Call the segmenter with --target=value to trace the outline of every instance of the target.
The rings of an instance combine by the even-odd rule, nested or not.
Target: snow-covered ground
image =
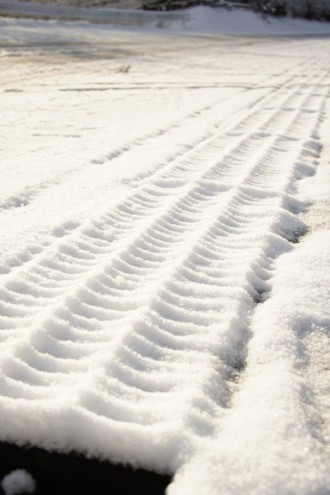
[[[276,495],[280,494],[323,495],[329,492],[329,366],[328,362],[330,310],[328,302],[330,258],[329,205],[330,122],[329,117],[329,39],[192,36],[114,30],[102,25],[4,19],[0,20],[1,103],[0,140],[0,396],[0,440],[66,451],[72,450],[174,475],[168,495]]]
[[[216,33],[235,35],[253,36],[286,35],[290,36],[297,35],[330,35],[330,23],[297,19],[266,16],[241,8],[230,10],[223,8],[212,8],[200,6],[188,9],[168,12],[152,12],[127,8],[134,0],[114,0],[114,5],[126,6],[126,9],[103,7],[92,7],[88,8],[59,5],[51,0],[48,4],[42,4],[34,1],[8,0],[0,0],[0,15],[21,16],[40,18],[49,18],[67,20],[72,19],[112,25],[112,29],[122,29],[150,31],[168,31],[178,33],[203,33],[207,34]]]

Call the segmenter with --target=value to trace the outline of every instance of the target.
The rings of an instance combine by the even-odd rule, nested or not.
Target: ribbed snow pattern
[[[260,385],[266,405],[255,404],[256,418],[251,412],[246,395],[260,356],[248,346],[267,325],[267,315],[258,313],[265,300],[271,301],[276,260],[294,249],[294,243],[307,230],[297,214],[305,207],[297,195],[299,181],[316,173],[322,146],[319,133],[327,111],[329,80],[328,41],[299,42],[286,50],[292,62],[267,73],[251,88],[234,88],[224,103],[220,87],[214,100],[177,115],[158,129],[135,137],[90,164],[96,171],[128,161],[133,166],[160,149],[160,158],[134,176],[127,194],[114,204],[80,222],[70,221],[57,228],[45,243],[13,254],[2,266],[0,320],[0,439],[67,451],[71,449],[117,461],[172,474],[211,448],[215,458],[200,461],[220,474],[224,491],[207,486],[196,476],[196,492],[181,475],[169,490],[171,494],[284,494],[283,485],[274,483],[274,467],[284,452],[272,448],[262,472],[265,480],[270,472],[273,482],[256,484],[254,475],[266,449],[264,432],[271,429],[267,411],[278,404],[281,416],[282,398],[286,397],[294,419],[303,415],[290,393],[290,379],[277,382],[272,391]],[[305,483],[312,493],[326,494],[323,448],[317,433],[304,426],[294,433],[294,450],[300,441],[315,451],[320,466]],[[280,416],[281,425],[269,439],[283,447],[287,435],[291,469],[299,469],[301,460],[290,449],[290,422]],[[13,194],[3,200],[2,212],[18,207],[21,196]],[[22,211],[33,203],[36,190],[22,198]],[[297,480],[287,493],[305,493]],[[187,476],[193,479],[200,463],[196,460]],[[272,376],[265,363],[261,368],[266,376]],[[237,416],[242,430],[236,439]],[[221,57],[211,59],[221,69]],[[306,57],[300,47],[309,46]],[[220,447],[226,444],[228,459]],[[259,453],[254,460],[249,449]],[[268,357],[276,375],[276,364]],[[262,55],[265,65],[268,61],[267,53]]]

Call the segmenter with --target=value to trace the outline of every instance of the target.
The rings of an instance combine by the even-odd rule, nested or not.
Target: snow
[[[0,19],[1,74],[0,173],[0,440],[66,452],[73,451],[174,475],[168,495],[309,494],[324,495],[329,489],[329,401],[327,351],[329,347],[329,162],[329,38],[297,38],[201,36],[115,29],[102,25],[10,19]],[[271,36],[281,23],[289,31],[294,20],[265,22],[255,18]],[[208,9],[195,9],[200,25],[212,27]],[[239,33],[253,32],[250,13],[245,13]],[[235,33],[237,17],[232,17],[225,27]],[[317,35],[321,24],[308,24]]]
[[[113,29],[142,31],[170,32],[178,34],[203,34],[220,34],[248,36],[309,35],[330,35],[330,26],[328,22],[310,21],[288,17],[284,18],[263,15],[241,8],[230,10],[226,8],[214,8],[199,6],[183,10],[168,12],[152,12],[148,11],[110,8],[106,7],[100,8],[91,7],[87,8],[50,4],[43,4],[36,2],[13,0],[2,0],[0,4],[0,12],[9,16],[20,14],[37,18],[42,16],[57,19],[76,20],[110,24]],[[34,37],[39,33],[33,33]]]
[[[271,17],[273,16],[264,17],[251,11],[247,11],[239,9],[232,11],[225,9],[213,9],[201,6],[191,9],[189,22],[185,23],[186,30],[196,32],[221,33],[232,35],[254,36],[277,35],[305,35],[318,33],[320,34],[324,33],[329,34],[330,29],[328,23],[317,22],[291,18]]]
[[[30,474],[26,471],[21,469],[16,469],[18,470],[13,471],[4,477],[1,483],[1,486],[5,494],[6,495],[14,495],[22,493],[34,493],[36,488],[36,484],[34,480]]]
[[[330,313],[329,309],[330,231],[313,233],[295,250],[281,256],[277,261],[270,298],[255,311],[251,325],[252,337],[249,344],[248,358],[243,387],[237,394],[228,415],[206,449],[197,454],[178,476],[169,491],[169,495],[196,493],[211,495],[220,493],[231,494],[276,494],[280,493],[321,494],[327,493],[330,481],[328,465],[329,419],[329,373],[328,369]]]

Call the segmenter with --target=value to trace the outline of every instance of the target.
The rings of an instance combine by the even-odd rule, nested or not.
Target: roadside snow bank
[[[241,9],[230,10],[223,8],[214,8],[202,6],[171,12],[154,12],[138,10],[125,10],[110,8],[88,8],[52,5],[33,2],[22,2],[18,0],[5,0],[0,3],[0,15],[13,16],[21,15],[33,18],[45,18],[70,21],[88,21],[92,23],[110,24],[114,28],[122,30],[168,32],[198,34],[220,34],[250,36],[315,35],[330,35],[330,23],[298,19],[263,16],[254,12]]]
[[[234,399],[231,411],[206,449],[195,455],[193,459],[178,472],[168,491],[168,495],[188,495],[192,493],[203,495],[276,495],[280,494],[321,495],[329,493],[330,481],[330,464],[328,450],[330,438],[330,395],[328,358],[330,349],[329,329],[330,325],[329,288],[330,258],[330,205],[329,194],[330,172],[330,158],[328,137],[329,119],[324,108],[321,128],[314,137],[325,143],[323,151],[317,164],[316,174],[304,179],[299,186],[300,200],[310,205],[308,213],[300,214],[310,232],[289,252],[280,256],[275,262],[274,275],[270,281],[271,291],[268,299],[256,308],[251,325],[252,338],[250,342],[245,376],[240,385],[240,390]]]
[[[329,418],[329,396],[327,354],[329,350],[329,340],[330,310],[329,306],[330,232],[317,232],[309,237],[295,250],[278,258],[271,297],[257,308],[252,325],[254,336],[250,343],[246,377],[233,405],[232,411],[218,433],[201,455],[196,455],[190,465],[180,472],[168,491],[169,495],[187,495],[194,492],[203,495],[218,495],[221,491],[221,495],[257,495],[261,494],[274,495],[281,493],[306,495],[327,494],[330,484],[330,464],[324,440],[327,436],[324,425]]]
[[[310,231],[313,232],[317,230],[330,230],[330,198],[329,194],[330,174],[330,141],[329,137],[330,119],[328,119],[323,127],[324,129],[322,139],[324,143],[320,158],[320,163],[317,169],[317,174],[310,177],[303,181],[300,187],[300,191],[304,201],[309,203],[311,206],[303,216],[303,220],[308,226]]]
[[[330,23],[303,20],[299,19],[272,17],[264,17],[254,12],[239,9],[231,11],[224,9],[213,9],[209,7],[200,6],[189,9],[190,17],[189,21],[185,23],[185,30],[198,32],[219,33],[237,35],[261,36],[268,35],[299,35],[322,34],[330,34]]]

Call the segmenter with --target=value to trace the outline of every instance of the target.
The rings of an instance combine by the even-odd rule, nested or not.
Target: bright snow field
[[[73,450],[175,475],[169,495],[279,495],[325,495],[329,489],[329,364],[329,280],[330,258],[329,208],[329,39],[294,39],[202,37],[116,32],[101,26],[9,20],[0,20],[1,79],[0,164],[0,410],[0,440],[66,451]]]

